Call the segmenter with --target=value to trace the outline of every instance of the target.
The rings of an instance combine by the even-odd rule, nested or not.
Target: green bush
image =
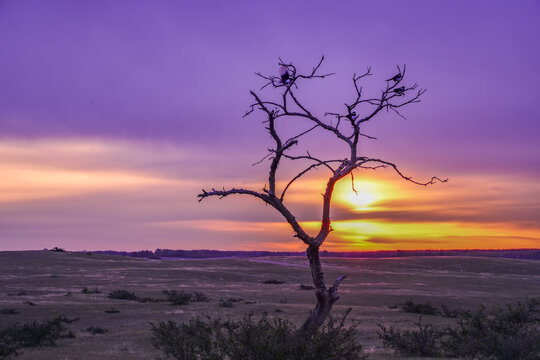
[[[281,318],[272,318],[265,316],[256,321],[251,314],[238,321],[225,321],[218,319],[208,319],[204,321],[200,319],[192,320],[186,323],[178,324],[172,321],[152,324],[153,339],[152,344],[155,348],[162,351],[170,359],[195,360],[311,360],[346,360],[365,359],[361,346],[356,342],[357,331],[355,326],[349,327],[344,326],[347,313],[342,317],[338,319],[330,319],[310,338],[299,332],[291,322]]]

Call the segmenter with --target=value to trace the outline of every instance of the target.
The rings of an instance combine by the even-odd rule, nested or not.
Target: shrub
[[[232,308],[234,306],[232,301],[230,299],[225,301],[221,299],[220,300],[218,305],[219,307],[228,308]]]
[[[163,290],[163,294],[165,294],[167,298],[168,301],[173,305],[185,305],[189,304],[192,300],[193,299],[193,295],[189,293],[183,291],[171,290]]]
[[[86,327],[85,331],[93,335],[100,334],[104,334],[108,332],[108,330],[107,329],[96,326],[91,326],[87,328]]]
[[[113,299],[130,300],[137,300],[137,296],[133,292],[129,292],[126,290],[119,290],[119,289],[109,293],[108,297]]]
[[[114,308],[109,308],[111,309],[107,309],[106,308],[105,313],[119,313],[120,311]]]
[[[462,311],[454,309],[450,309],[446,304],[441,304],[441,308],[442,310],[441,314],[443,317],[452,318],[457,318],[462,312]]]
[[[205,294],[201,292],[195,291],[193,295],[193,302],[209,302],[209,299],[206,294]]]
[[[514,306],[508,305],[487,313],[484,307],[474,312],[464,312],[458,322],[458,327],[448,329],[447,336],[442,343],[443,347],[450,356],[465,358],[479,358],[505,360],[517,359],[526,360],[540,359],[540,320],[536,317],[537,313],[538,301],[533,299],[525,302],[520,302]]]
[[[424,303],[415,303],[411,297],[404,303],[399,304],[401,310],[410,313],[422,314],[431,315],[435,315],[439,314],[438,309],[433,306],[429,301]]]
[[[520,302],[513,306],[507,305],[489,312],[482,306],[477,311],[460,311],[456,326],[447,328],[443,331],[434,329],[431,325],[422,325],[418,323],[418,330],[408,331],[400,331],[393,328],[380,325],[381,330],[379,336],[384,345],[392,348],[401,354],[408,355],[434,356],[439,355],[461,359],[520,360],[540,360],[540,321],[538,314],[539,301],[535,299],[524,302]]]
[[[153,336],[152,339],[152,346],[157,349],[163,351],[168,358],[183,360],[196,360],[200,359],[213,360],[220,360],[224,358],[217,342],[217,336],[222,327],[220,320],[203,321],[197,319],[178,325],[173,321],[164,322],[162,321],[156,324],[151,324]]]
[[[306,285],[300,284],[299,287],[300,290],[312,290],[316,289],[314,287],[310,285]]]
[[[151,298],[153,297],[136,297],[135,301],[143,303],[156,302],[161,302],[166,300]]]
[[[201,359],[212,360],[237,360],[241,359],[266,360],[348,360],[365,359],[361,346],[356,342],[357,332],[355,325],[346,329],[344,323],[347,313],[343,317],[336,319],[331,318],[310,338],[299,332],[291,322],[281,318],[272,318],[265,316],[256,321],[250,314],[238,321],[223,321],[219,319],[209,319],[205,320],[197,319],[179,325],[172,321],[152,324],[152,345],[170,358],[174,359],[191,360]]]
[[[430,324],[424,325],[421,324],[421,320],[420,318],[417,324],[418,330],[397,331],[393,326],[385,327],[384,325],[378,324],[380,331],[378,334],[384,345],[393,349],[400,354],[408,356],[437,356],[441,354],[440,347],[440,342],[443,332],[433,328]]]
[[[63,338],[73,338],[74,334],[68,330],[64,323],[74,322],[62,315],[52,319],[40,322],[34,321],[22,324],[17,323],[11,324],[0,330],[0,358],[7,358],[15,354],[16,356],[18,348],[42,346],[55,346],[57,340]]]
[[[15,310],[17,309],[9,308],[3,308],[1,309],[0,310],[0,314],[10,314],[8,315],[15,314],[19,314],[19,311]]]
[[[65,249],[58,247],[55,247],[49,251],[58,252],[65,252]]]
[[[225,301],[229,302],[236,303],[244,302],[244,299],[242,298],[230,298]]]
[[[81,293],[86,294],[98,294],[102,292],[96,288],[92,289],[87,289],[89,288],[85,287],[81,290]]]
[[[274,279],[270,279],[263,282],[265,284],[284,284],[284,282],[280,280]]]

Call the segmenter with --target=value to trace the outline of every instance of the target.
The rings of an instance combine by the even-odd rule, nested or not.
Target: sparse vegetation
[[[93,335],[104,334],[108,332],[108,330],[104,328],[96,326],[91,326],[87,328],[86,327],[85,331]]]
[[[362,347],[357,340],[357,331],[355,326],[347,327],[344,324],[347,314],[337,319],[331,318],[317,331],[309,338],[303,337],[293,323],[281,318],[272,318],[264,316],[256,321],[251,314],[238,321],[224,321],[220,319],[194,320],[180,324],[171,321],[152,324],[152,345],[171,359],[193,360],[197,359],[220,360],[253,359],[278,360],[353,360],[366,358],[362,351]]]
[[[15,310],[17,309],[9,308],[3,308],[1,309],[0,310],[0,314],[9,315],[19,314],[19,311]]]
[[[439,315],[439,310],[435,307],[428,301],[424,303],[415,303],[413,299],[409,298],[408,300],[403,303],[399,304],[400,309],[405,312],[418,314],[433,315]]]
[[[137,296],[132,292],[130,292],[126,290],[121,290],[119,289],[109,293],[108,297],[112,299],[129,300],[137,300]]]
[[[538,309],[540,302],[536,299],[520,302],[516,305],[507,305],[489,312],[483,306],[475,311],[464,311],[459,314],[457,327],[453,326],[440,330],[436,329],[431,325],[422,325],[420,321],[416,324],[419,329],[400,331],[391,326],[379,325],[380,329],[379,336],[385,346],[392,348],[400,354],[411,356],[443,356],[463,359],[524,360],[538,360],[540,356],[540,320],[538,316]]]
[[[103,312],[108,313],[119,313],[120,311],[120,310],[113,308],[109,308],[111,309],[107,309]]]
[[[102,292],[96,288],[92,289],[87,289],[89,288],[85,287],[81,290],[81,293],[86,294],[99,294]]]
[[[270,279],[263,282],[265,284],[284,284],[285,282],[280,280],[274,279]]]
[[[189,304],[192,300],[193,299],[193,295],[184,291],[170,290],[163,290],[163,294],[165,294],[167,298],[168,301],[173,305],[185,305]]]
[[[442,310],[440,314],[444,317],[451,318],[456,318],[463,312],[462,310],[452,309],[447,305],[443,303],[442,305],[441,303],[441,310]]]
[[[174,290],[163,290],[162,293],[167,296],[167,301],[171,302],[172,305],[186,305],[192,302],[209,302],[209,299],[206,294],[196,291],[193,293],[186,292],[181,290],[180,291]]]
[[[85,320],[73,324],[63,323],[81,339],[72,341],[68,339],[59,340],[57,348],[18,348],[24,355],[19,358],[45,360],[99,358],[131,359],[136,360],[166,358],[164,353],[157,353],[145,344],[152,338],[149,322],[169,318],[176,321],[177,325],[200,314],[236,321],[252,310],[257,321],[266,309],[268,317],[278,316],[289,319],[300,327],[306,310],[310,307],[310,291],[299,290],[299,284],[310,285],[306,279],[292,272],[284,264],[296,265],[305,262],[302,258],[276,259],[281,265],[270,265],[266,259],[223,259],[204,261],[164,261],[160,263],[100,254],[93,255],[40,252],[0,252],[0,261],[3,270],[0,284],[1,308],[14,308],[21,313],[17,315],[0,315],[0,330],[12,322],[24,323],[34,320],[43,321],[61,313]],[[540,294],[538,263],[534,261],[518,261],[490,258],[445,258],[424,257],[383,260],[322,259],[329,266],[328,273],[335,273],[346,267],[351,279],[343,304],[353,306],[354,314],[366,314],[359,318],[376,319],[387,327],[394,326],[397,331],[417,331],[418,314],[388,310],[387,305],[403,303],[414,293],[414,302],[424,303],[429,300],[441,312],[440,316],[422,315],[422,326],[429,324],[444,333],[440,343],[442,356],[450,356],[442,341],[448,338],[446,328],[451,327],[457,331],[462,314],[456,319],[445,317],[441,304],[445,303],[450,311],[476,310],[479,304],[489,298],[490,304],[484,311],[487,318],[494,318],[492,307],[514,300],[513,307],[528,294]],[[401,355],[389,355],[389,349],[383,349],[376,334],[379,329],[373,321],[365,321],[358,327],[357,340],[370,352],[370,359],[405,358]],[[194,290],[201,291],[209,297],[210,303],[201,302],[183,306],[170,306],[165,296],[160,292],[164,289],[184,290],[194,295]],[[163,301],[158,303],[144,303],[106,298],[114,289],[124,289],[140,297],[148,296]],[[91,325],[109,329],[107,334],[94,336],[82,331]],[[233,308],[218,308],[219,299],[244,299],[244,302],[233,302]],[[362,284],[368,276],[375,289],[386,289],[379,293],[371,295]],[[103,294],[87,295],[80,293],[85,286],[89,289],[98,288]],[[284,281],[285,285],[266,285],[261,282],[273,278]],[[486,281],[486,274],[499,275],[496,281]],[[24,300],[34,301],[38,306],[21,305]],[[49,274],[66,274],[57,279],[50,279]],[[426,284],[421,293],[416,293],[419,283]],[[70,290],[74,293],[72,298],[62,296]],[[88,342],[92,343],[92,356],[88,352]],[[282,298],[287,298],[287,304],[279,304]],[[112,308],[121,312],[104,312]],[[25,290],[26,296],[15,296]],[[278,307],[285,313],[276,313]]]
[[[299,287],[300,290],[314,290],[314,287],[310,285],[308,285],[300,284]]]
[[[7,358],[17,354],[20,348],[43,346],[55,346],[57,340],[64,338],[72,338],[76,336],[64,325],[76,320],[71,320],[62,315],[52,319],[39,322],[35,320],[27,323],[21,324],[17,323],[11,324],[4,328],[0,329],[0,358]]]
[[[223,299],[220,299],[218,306],[224,308],[230,308],[234,307],[234,306],[233,302],[229,299],[224,301]]]
[[[540,321],[538,309],[540,302],[536,299],[520,302],[516,305],[507,305],[489,312],[483,307],[473,312],[464,312],[460,317],[457,328],[449,328],[442,345],[449,356],[464,358],[472,358],[506,360],[535,360],[540,359]]]
[[[193,302],[209,302],[209,299],[207,295],[201,292],[195,291],[193,294]]]
[[[392,326],[387,327],[381,324],[378,325],[380,329],[379,333],[379,337],[382,341],[384,346],[392,348],[397,352],[403,355],[410,356],[438,356],[441,354],[440,349],[440,342],[443,332],[434,328],[430,324],[423,325],[420,318],[416,325],[418,330],[409,330],[401,331],[397,330]]]

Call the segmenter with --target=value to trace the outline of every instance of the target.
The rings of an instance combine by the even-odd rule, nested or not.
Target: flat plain
[[[10,323],[49,319],[61,314],[79,320],[68,325],[77,337],[59,341],[55,347],[29,348],[14,359],[68,360],[73,359],[156,359],[162,355],[151,348],[150,323],[165,320],[183,321],[200,316],[239,318],[249,313],[259,316],[265,313],[283,317],[300,324],[315,303],[313,290],[300,290],[299,285],[311,285],[311,279],[307,259],[300,257],[276,257],[188,260],[152,260],[78,252],[25,251],[21,252],[0,252],[0,308],[13,308],[18,314],[0,314],[0,328]],[[326,279],[330,285],[338,275],[349,275],[340,288],[340,299],[332,311],[337,315],[352,307],[349,319],[357,321],[360,332],[359,341],[372,359],[400,359],[392,351],[382,347],[377,336],[378,323],[402,329],[413,328],[420,315],[402,312],[394,306],[412,297],[416,302],[430,301],[435,307],[446,303],[450,308],[475,309],[481,305],[498,306],[540,296],[540,261],[473,257],[410,257],[385,259],[362,259],[322,258]],[[163,290],[199,291],[207,295],[210,301],[178,306],[165,302],[141,302],[107,298],[108,293],[118,289],[134,292],[137,296],[164,299]],[[456,320],[425,314],[421,322],[443,326]],[[83,330],[90,326],[98,326],[108,330],[106,334],[92,335]],[[220,300],[236,299],[232,307],[219,307]],[[81,293],[84,287],[101,291],[95,294]],[[270,279],[281,280],[283,284],[263,284]],[[112,308],[120,311],[115,313],[104,312]]]

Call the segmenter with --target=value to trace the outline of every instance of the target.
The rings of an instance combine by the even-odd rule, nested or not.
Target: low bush
[[[265,284],[284,284],[284,282],[280,280],[274,279],[270,279],[263,282]]]
[[[170,290],[163,290],[163,294],[165,294],[167,298],[168,301],[173,305],[186,305],[190,303],[193,299],[193,295],[190,293],[184,291]]]
[[[130,292],[126,290],[119,290],[119,289],[109,293],[108,297],[113,299],[130,300],[137,300],[137,296],[132,292]]]
[[[209,302],[209,299],[207,295],[201,292],[195,291],[193,294],[193,302]]]
[[[421,318],[416,324],[418,328],[417,330],[408,330],[402,331],[396,330],[393,326],[385,327],[384,325],[378,324],[379,328],[380,328],[379,337],[382,341],[384,346],[392,348],[397,352],[403,355],[410,356],[439,356],[441,353],[440,346],[440,341],[443,335],[443,332],[432,327],[432,325],[422,325]]]
[[[35,321],[22,324],[17,323],[11,324],[0,330],[0,358],[8,358],[18,353],[18,349],[27,347],[48,346],[52,346],[56,345],[56,341],[63,338],[74,338],[74,333],[67,329],[65,324],[75,321],[67,318],[62,315],[55,318],[41,322]]]
[[[418,330],[399,331],[392,327],[379,326],[381,330],[379,336],[385,346],[392,348],[397,352],[406,355],[435,356],[443,356],[463,359],[520,360],[540,360],[540,322],[539,313],[540,301],[534,299],[512,305],[507,305],[488,312],[482,305],[477,311],[460,311],[457,320],[457,326],[448,327],[443,330],[434,329],[431,325],[422,325],[418,323]]]
[[[107,329],[96,326],[91,326],[87,328],[86,327],[85,331],[93,335],[102,334],[104,334],[108,332],[108,330]]]
[[[411,298],[404,303],[399,304],[400,309],[405,312],[412,313],[430,315],[438,315],[439,313],[438,309],[432,305],[429,301],[424,303],[415,303],[414,300]]]
[[[151,297],[139,297],[137,296],[135,300],[138,302],[145,303],[149,303],[162,302],[167,300],[153,298]]]
[[[540,320],[538,316],[538,301],[534,299],[524,302],[520,302],[516,305],[507,305],[489,312],[483,307],[473,312],[463,312],[458,321],[458,327],[448,329],[446,338],[441,344],[449,356],[464,358],[475,358],[505,360],[517,359],[528,360],[540,359]]]
[[[228,300],[223,301],[225,300],[220,299],[218,306],[221,307],[226,308],[230,308],[234,307],[234,305],[232,301]]]
[[[4,308],[0,309],[0,314],[6,314],[8,315],[19,314],[19,311],[15,310],[17,309],[9,308]]]
[[[92,289],[87,289],[89,288],[85,287],[81,290],[81,293],[86,294],[99,294],[102,292],[96,288]]]
[[[314,290],[314,287],[310,285],[308,285],[300,284],[299,287],[300,290]]]
[[[119,313],[120,311],[114,308],[109,308],[111,309],[107,309],[106,308],[105,313]]]
[[[192,320],[186,323],[178,324],[172,321],[152,324],[152,344],[156,349],[161,350],[169,359],[196,360],[200,359],[211,360],[237,360],[244,359],[285,360],[348,360],[365,359],[361,346],[357,342],[357,331],[355,326],[345,327],[346,314],[338,319],[329,319],[310,339],[298,331],[293,323],[281,318],[272,318],[265,316],[257,320],[250,315],[236,321],[224,321],[220,319]]]
[[[449,308],[446,304],[441,304],[441,308],[442,310],[441,314],[443,317],[452,318],[456,318],[464,311]]]

